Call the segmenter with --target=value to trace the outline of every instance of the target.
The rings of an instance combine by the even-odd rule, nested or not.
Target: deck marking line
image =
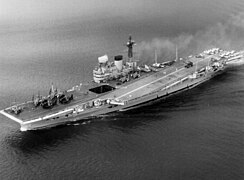
[[[46,120],[46,119],[50,118],[63,114],[73,111],[73,109],[66,109],[68,110],[61,111],[55,114],[47,115],[49,116],[43,116],[45,117],[35,119],[28,121],[23,122],[23,124],[27,124],[40,121],[42,120]]]
[[[0,112],[3,116],[4,115],[9,118],[21,124],[24,122],[19,119],[7,113],[2,110]]]

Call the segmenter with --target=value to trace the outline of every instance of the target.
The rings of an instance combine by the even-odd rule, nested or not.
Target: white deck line
[[[178,81],[174,82],[173,84],[171,84],[165,88],[169,87],[168,88],[173,86],[181,82],[182,81]]]
[[[0,113],[5,116],[19,123],[19,124],[23,124],[23,121],[7,113],[2,110],[1,109]]]
[[[23,124],[27,124],[40,121],[45,119],[41,118],[38,118],[30,121],[27,121],[23,122]]]
[[[138,90],[143,88],[158,81],[167,77],[170,75],[180,71],[186,68],[181,68],[167,75],[153,81],[149,83],[139,87],[140,88],[137,88],[133,90],[122,95],[116,98],[118,98],[118,99],[127,95],[136,91],[138,91]]]
[[[73,111],[73,109],[65,109],[67,110],[60,111],[57,113],[45,116],[45,117],[42,118],[45,119],[46,119],[54,117],[58,115],[65,114],[65,113]]]
[[[70,112],[74,109],[68,109],[57,113],[46,116],[42,118],[39,118],[24,122],[23,123],[23,124],[27,124],[40,121],[43,120],[53,117],[58,116],[56,115],[64,114],[68,112]]]

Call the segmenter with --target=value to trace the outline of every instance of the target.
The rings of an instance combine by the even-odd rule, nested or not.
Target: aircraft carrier
[[[130,36],[126,45],[128,48],[128,57],[125,58],[121,55],[114,56],[112,61],[105,55],[98,58],[98,64],[93,71],[93,80],[88,84],[84,85],[80,84],[65,91],[62,91],[52,86],[48,95],[44,96],[38,95],[32,97],[32,99],[24,103],[11,106],[0,111],[1,114],[14,121],[20,124],[20,131],[48,128],[77,121],[87,121],[93,117],[117,111],[125,111],[142,106],[153,101],[166,98],[172,95],[192,88],[227,70],[230,66],[243,64],[244,60],[244,52],[227,51],[217,48],[213,48],[205,51],[197,55],[192,55],[186,58],[178,58],[176,54],[176,60],[158,62],[156,54],[154,62],[150,65],[138,65],[138,61],[133,56],[133,47],[135,43]]]

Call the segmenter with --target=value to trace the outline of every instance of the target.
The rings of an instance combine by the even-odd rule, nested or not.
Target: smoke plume
[[[174,60],[175,57],[176,43],[178,48],[179,57],[183,57],[188,56],[191,54],[196,54],[201,52],[206,49],[217,47],[228,50],[234,49],[237,50],[244,50],[244,13],[240,13],[242,14],[234,15],[230,16],[230,18],[224,22],[220,22],[214,25],[203,30],[199,31],[194,34],[180,34],[179,36],[172,38],[163,37],[154,39],[150,42],[142,42],[138,44],[137,49],[140,58],[143,63],[151,62],[154,57],[154,53],[156,49],[159,61],[163,61]]]

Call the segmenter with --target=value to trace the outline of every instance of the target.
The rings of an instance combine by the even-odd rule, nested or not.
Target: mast
[[[176,57],[175,61],[178,61],[178,48],[176,44]]]
[[[52,82],[51,87],[52,93],[54,93],[54,86]]]
[[[130,62],[131,62],[131,61],[133,57],[133,45],[135,45],[135,41],[133,40],[132,39],[131,34],[129,37],[129,40],[126,45],[128,48],[128,58]]]
[[[155,48],[155,64],[157,64],[157,50]]]
[[[51,87],[49,91],[49,95],[52,95],[54,92],[54,87],[52,82]]]
[[[198,69],[197,65],[198,67],[198,62],[196,60],[196,67],[195,72],[197,72],[197,67]]]

